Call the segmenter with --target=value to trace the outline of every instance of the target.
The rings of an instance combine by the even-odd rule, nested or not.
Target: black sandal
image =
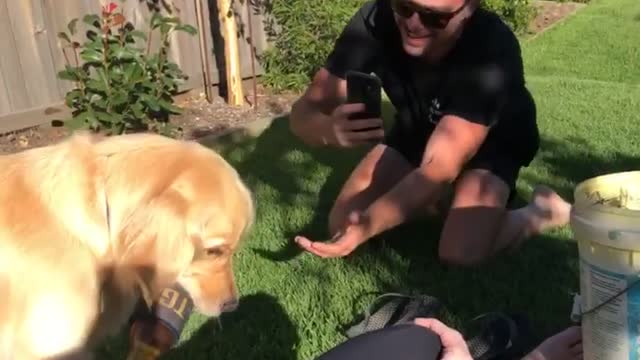
[[[469,337],[467,334],[467,344],[471,355],[474,360],[498,360],[519,359],[525,355],[528,343],[531,339],[531,332],[527,318],[523,315],[509,315],[497,312],[493,312],[477,316],[471,323],[478,328],[467,332],[478,332],[475,336]]]
[[[399,324],[408,323],[419,317],[431,318],[436,317],[442,307],[441,303],[437,298],[426,295],[407,295],[395,293],[388,293],[378,297],[374,301],[365,311],[364,319],[360,322],[352,326],[345,331],[345,335],[350,338],[372,331]],[[393,298],[387,302],[374,312],[372,310],[375,304],[381,299],[387,297]]]

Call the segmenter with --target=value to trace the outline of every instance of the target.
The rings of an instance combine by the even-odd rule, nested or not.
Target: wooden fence
[[[57,79],[57,72],[64,69],[65,59],[56,33],[66,30],[68,22],[74,18],[80,18],[89,13],[98,13],[105,0],[0,0],[0,133],[42,124],[61,112],[66,111],[63,102],[66,92],[71,89],[71,82]],[[177,32],[173,38],[170,56],[190,78],[183,91],[203,86],[203,66],[200,55],[199,37]],[[196,0],[127,0],[123,3],[116,0],[117,4],[123,8],[125,17],[138,29],[145,31],[150,17],[149,6],[165,4],[169,1],[179,10],[175,14],[185,22],[197,28]],[[205,23],[206,43],[209,56],[212,81],[216,85],[224,74],[224,40],[220,34],[216,0],[202,0]],[[264,30],[264,15],[254,11],[252,16],[253,40],[257,55],[267,47],[267,37]],[[246,78],[251,75],[251,56],[249,44],[249,35],[246,31],[238,31],[242,76]],[[234,5],[239,29],[247,29],[247,1],[240,3],[236,1]],[[85,24],[80,19],[78,26],[77,41],[84,41]],[[262,70],[256,60],[256,71],[260,74]],[[152,47],[158,45],[152,42]]]

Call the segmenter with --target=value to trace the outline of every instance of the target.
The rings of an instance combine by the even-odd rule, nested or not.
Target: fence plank
[[[202,76],[201,65],[199,54],[198,35],[193,36],[189,34],[180,32],[174,32],[170,38],[171,46],[169,50],[170,58],[180,66],[183,70],[191,79]],[[197,24],[195,6],[194,0],[174,0],[174,4],[179,10],[178,15],[183,23],[191,25],[197,28]]]
[[[77,26],[78,34],[71,39],[81,42],[84,35],[84,26],[82,25],[81,18],[83,14],[82,10],[84,6],[82,2],[77,0],[67,0],[63,1],[49,0],[43,0],[44,21],[46,26],[50,51],[56,73],[64,69],[66,62],[62,47],[63,43],[58,39],[57,34],[62,31],[68,32],[67,25],[74,18],[80,18]],[[56,77],[56,84],[60,98],[64,97],[66,93],[74,87],[73,82],[61,80]],[[75,65],[75,57],[70,49],[66,49],[66,55],[72,65]]]
[[[77,32],[75,36],[72,36],[72,40],[83,44],[87,39],[87,34],[88,30],[95,31],[94,28],[84,23],[83,18],[85,15],[92,14],[100,15],[101,7],[105,1],[101,0],[66,0],[62,1],[56,0],[45,0],[47,4],[47,12],[52,23],[56,27],[51,30],[55,32],[54,36],[61,31],[68,31],[67,26],[72,19],[77,18],[78,20],[76,27]],[[78,63],[82,64],[83,62],[79,55],[74,53],[71,49],[67,49],[67,56],[72,65]],[[58,63],[62,65],[62,69],[66,61],[58,44],[54,51]],[[65,93],[75,86],[71,81],[57,80]]]
[[[254,58],[256,71],[257,75],[262,71],[259,63],[257,57],[264,49],[266,43],[262,24],[263,18],[261,14],[257,14],[254,8],[247,0],[242,4],[236,4],[236,18],[238,22],[238,31],[240,55],[242,65],[242,69],[250,69],[246,74],[243,70],[243,75],[247,77],[251,76],[251,49],[252,43],[255,50]],[[249,30],[249,19],[247,15],[247,7],[251,7],[251,21],[253,36],[252,40]]]
[[[6,114],[29,106],[27,90],[24,84],[22,70],[12,29],[7,4],[10,0],[0,0],[0,43],[2,47],[2,55],[0,55],[0,70],[3,74],[6,86],[7,94],[4,95],[9,99],[10,107],[7,109],[0,109],[0,114]],[[5,90],[0,87],[0,91]]]
[[[0,114],[10,112],[11,107],[11,103],[9,97],[8,98],[9,90],[2,71],[0,71]]]
[[[28,92],[30,108],[43,102],[48,103],[58,100],[59,96],[56,82],[55,73],[44,25],[41,2],[37,0],[31,0],[13,1],[9,0],[6,4],[10,21],[14,34],[25,83]]]

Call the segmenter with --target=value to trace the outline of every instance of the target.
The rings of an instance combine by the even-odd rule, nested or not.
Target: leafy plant
[[[156,11],[151,15],[148,32],[137,31],[132,23],[127,20],[122,12],[117,12],[118,5],[110,3],[102,8],[101,14],[89,14],[82,17],[82,22],[88,26],[85,43],[81,44],[73,39],[77,32],[78,18],[72,20],[67,24],[68,32],[59,32],[58,37],[65,43],[62,49],[66,62],[65,69],[58,73],[58,78],[75,82],[75,87],[66,94],[65,102],[72,110],[72,118],[64,123],[71,129],[87,128],[96,131],[103,131],[110,135],[139,130],[152,130],[167,135],[173,135],[176,130],[169,122],[169,114],[180,114],[182,109],[173,104],[173,96],[177,93],[179,85],[188,78],[176,64],[170,61],[167,52],[170,45],[169,38],[174,31],[182,31],[192,35],[196,34],[196,30],[193,26],[181,23],[180,18],[165,16]],[[159,33],[160,44],[157,51],[151,53],[151,41],[155,33]],[[70,49],[73,55],[73,63],[69,58],[66,49]]]
[[[274,23],[268,24],[267,31],[271,38],[272,46],[261,55],[260,60],[265,70],[262,80],[266,85],[276,90],[300,90],[306,86],[313,73],[322,65],[338,37],[349,20],[366,0],[323,1],[319,0],[290,0],[267,2],[264,7],[269,19],[273,19]]]
[[[516,33],[521,34],[526,32],[530,23],[536,15],[536,9],[532,4],[532,0],[483,0],[481,4],[485,8],[498,14]]]

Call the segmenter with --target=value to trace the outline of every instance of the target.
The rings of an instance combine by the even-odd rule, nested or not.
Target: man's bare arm
[[[422,165],[414,171],[410,173],[387,193],[375,201],[367,210],[368,223],[366,231],[367,237],[374,236],[407,221],[410,215],[420,208],[428,205],[435,199],[435,195],[441,190],[443,185],[450,183],[456,179],[469,159],[475,154],[487,135],[489,127],[473,123],[455,116],[448,115],[444,117],[437,126],[426,147]]]

